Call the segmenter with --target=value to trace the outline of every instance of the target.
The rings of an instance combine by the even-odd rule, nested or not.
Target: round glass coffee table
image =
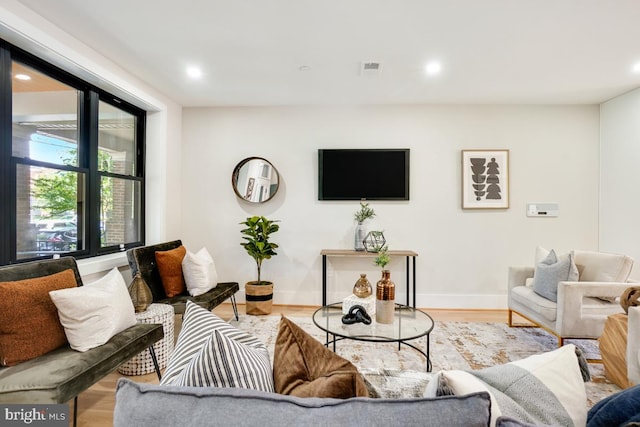
[[[390,324],[380,324],[375,321],[375,315],[371,315],[373,321],[368,325],[362,323],[342,324],[342,303],[334,303],[320,308],[313,313],[313,321],[316,326],[326,332],[326,339],[325,346],[333,345],[333,351],[335,352],[336,342],[344,339],[371,342],[382,342],[386,343],[397,342],[399,351],[402,344],[411,347],[425,356],[427,372],[431,372],[432,366],[429,354],[429,336],[434,326],[434,321],[429,315],[420,310],[400,304],[395,305],[394,321]],[[426,336],[426,350],[408,342]]]

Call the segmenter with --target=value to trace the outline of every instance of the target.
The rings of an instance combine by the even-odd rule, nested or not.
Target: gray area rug
[[[430,350],[434,373],[440,370],[460,369],[464,370],[479,369],[521,359],[531,355],[557,349],[557,338],[538,328],[509,328],[506,323],[462,322],[437,322],[430,336]],[[374,387],[385,387],[390,390],[384,397],[394,397],[396,392],[388,376],[397,376],[402,372],[402,384],[406,385],[412,382],[415,389],[414,394],[418,394],[431,377],[426,372],[425,357],[411,348],[403,345],[399,352],[397,344],[371,343],[347,340],[337,342],[336,353],[355,364],[368,381],[372,382]],[[280,315],[262,316],[241,315],[240,320],[229,322],[240,328],[252,333],[266,344],[272,358],[280,319]],[[602,363],[589,363],[592,382],[585,383],[589,407],[605,397],[621,389],[604,378],[604,369]],[[314,325],[310,317],[288,317],[315,338],[324,343],[326,334]],[[593,340],[568,340],[582,349],[588,359],[600,359],[597,341]],[[426,344],[426,339],[422,338],[411,343],[423,349]]]

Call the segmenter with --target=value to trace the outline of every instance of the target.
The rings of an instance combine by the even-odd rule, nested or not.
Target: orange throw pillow
[[[366,385],[356,367],[350,362],[328,349],[321,343],[288,319],[282,316],[274,350],[274,360],[273,371],[275,391],[281,394],[303,397],[326,397],[346,399],[352,397],[369,397]]]
[[[156,251],[155,256],[161,280],[167,297],[173,297],[182,294],[186,292],[186,285],[182,271],[182,261],[186,254],[186,248],[182,245],[177,248],[166,251]]]
[[[64,329],[59,320],[57,309],[49,295],[49,291],[76,287],[77,283],[73,270],[69,269],[58,273],[47,276],[11,282],[0,282],[0,364],[6,366],[12,366],[45,354],[67,343]]]

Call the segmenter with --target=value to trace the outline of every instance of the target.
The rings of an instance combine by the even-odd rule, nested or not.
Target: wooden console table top
[[[344,249],[322,249],[320,254],[324,256],[364,256],[362,257],[371,256],[377,256],[380,254],[376,252],[359,251]],[[418,256],[418,253],[408,250],[390,250],[386,252],[391,256],[408,256],[413,257]]]

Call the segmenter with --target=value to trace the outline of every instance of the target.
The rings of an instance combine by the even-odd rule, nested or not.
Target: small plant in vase
[[[364,223],[367,219],[375,217],[375,212],[373,208],[370,207],[368,203],[360,202],[360,209],[354,213],[354,219],[358,222],[355,230],[354,249],[357,251],[364,251],[365,249],[363,242],[367,234],[366,229]]]
[[[388,246],[385,246],[378,250],[378,256],[374,259],[374,263],[378,266],[384,271],[386,266],[390,261],[390,257],[388,253]]]
[[[261,274],[261,270],[263,261],[277,255],[275,249],[279,248],[276,243],[269,241],[270,235],[278,231],[279,227],[276,220],[270,220],[262,216],[253,216],[240,223],[246,226],[241,232],[245,241],[240,243],[251,257],[255,260],[257,268],[257,281],[247,282],[245,286],[246,302],[246,308],[247,314],[271,314],[273,290],[273,283],[269,281],[262,281]]]
[[[377,282],[376,289],[376,322],[386,324],[393,323],[395,310],[395,284],[390,279],[390,271],[385,268],[391,259],[388,253],[388,246],[385,246],[378,251],[378,256],[374,259],[374,263],[382,269],[382,278]]]

